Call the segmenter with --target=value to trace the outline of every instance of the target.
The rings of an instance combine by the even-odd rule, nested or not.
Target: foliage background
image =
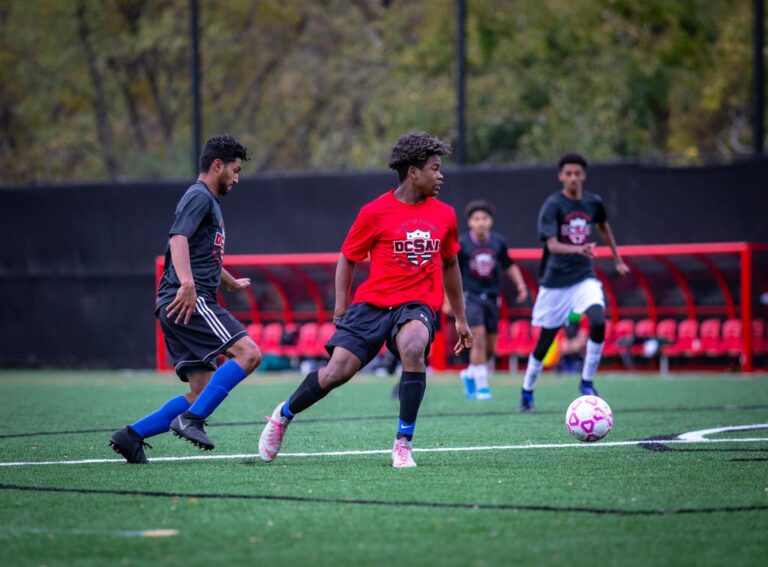
[[[752,22],[749,0],[468,0],[467,44],[468,48],[467,118],[469,163],[481,164],[551,161],[558,152],[575,148],[600,161],[630,159],[685,163],[731,160],[750,151]],[[201,0],[204,136],[227,131],[243,140],[254,158],[246,171],[307,171],[381,168],[390,146],[401,132],[418,128],[454,140],[454,87],[455,9],[453,0],[328,0],[320,3],[297,0]],[[192,173],[189,0],[1,0],[0,5],[0,184],[188,177]]]

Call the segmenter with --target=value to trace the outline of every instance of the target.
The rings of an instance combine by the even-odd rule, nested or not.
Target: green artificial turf
[[[289,454],[391,449],[399,405],[389,397],[393,379],[360,376],[297,418],[287,432],[283,453],[269,466],[256,458],[258,437],[267,414],[297,386],[298,374],[256,375],[237,388],[209,420],[208,432],[218,446],[209,456],[246,455],[232,459],[180,460],[137,466],[111,463],[0,466],[0,565],[209,565],[214,564],[375,565],[763,565],[768,554],[768,442],[747,440],[768,438],[768,428],[712,434],[710,439],[746,439],[739,442],[610,446],[613,441],[632,441],[720,427],[768,423],[768,378],[728,374],[684,375],[669,378],[629,374],[600,376],[597,386],[614,411],[615,428],[603,442],[575,447],[490,449],[486,447],[578,443],[563,429],[564,411],[577,394],[577,378],[544,375],[537,390],[537,414],[518,414],[519,379],[500,374],[492,377],[493,401],[465,401],[455,374],[431,376],[413,444],[417,448],[482,448],[477,450],[414,453],[417,469],[393,470],[388,454],[293,456]],[[172,376],[129,372],[57,372],[5,371],[0,373],[0,463],[119,458],[106,446],[110,432],[141,417],[184,389]],[[201,451],[167,434],[150,439],[149,458],[200,456]]]

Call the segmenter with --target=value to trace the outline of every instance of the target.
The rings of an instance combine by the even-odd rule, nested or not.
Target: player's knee
[[[601,343],[604,341],[605,333],[605,312],[601,305],[594,305],[585,311],[589,320],[590,330],[590,339],[596,343]]]
[[[398,346],[399,354],[404,367],[409,368],[419,367],[425,364],[425,353],[427,344],[423,341],[419,340],[409,340]]]
[[[255,370],[262,360],[262,354],[259,348],[253,340],[249,337],[245,337],[234,345],[231,351],[234,356],[245,372],[249,373]]]
[[[321,387],[326,390],[335,388],[345,383],[353,376],[357,369],[351,361],[332,361],[329,365],[322,369],[319,374],[319,382]]]
[[[486,340],[486,336],[484,332],[479,334],[475,334],[474,330],[472,331],[473,337],[473,350],[481,352],[485,351],[487,347]]]

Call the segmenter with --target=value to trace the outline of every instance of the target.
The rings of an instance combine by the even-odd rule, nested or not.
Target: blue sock
[[[234,360],[230,360],[220,367],[214,374],[210,381],[189,409],[189,412],[199,417],[204,418],[208,417],[221,403],[227,396],[234,387],[247,377],[246,373]]]
[[[396,437],[398,439],[404,437],[411,441],[415,430],[415,426],[416,422],[409,423],[404,421],[401,418],[399,421],[397,434]]]
[[[281,415],[286,418],[290,420],[293,419],[294,415],[295,414],[291,413],[289,408],[290,398],[285,401],[281,410]]]
[[[144,439],[162,433],[168,432],[172,421],[179,415],[189,409],[190,405],[189,401],[183,396],[179,396],[166,402],[160,409],[129,426]]]

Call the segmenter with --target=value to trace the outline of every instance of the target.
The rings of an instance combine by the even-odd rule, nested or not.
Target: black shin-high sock
[[[291,417],[305,410],[327,395],[331,391],[321,389],[318,377],[318,371],[310,372],[289,399],[288,408]]]
[[[412,439],[418,411],[424,396],[426,385],[426,372],[417,372],[403,371],[401,375],[399,395],[400,403],[399,425],[397,436],[398,439],[404,437],[409,440]]]

